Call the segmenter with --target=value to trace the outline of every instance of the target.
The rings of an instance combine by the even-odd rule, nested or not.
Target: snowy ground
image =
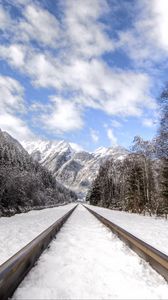
[[[149,244],[156,248],[162,252],[168,255],[168,220],[161,218],[152,217],[148,216],[144,216],[136,214],[132,214],[130,213],[117,211],[89,205],[88,207],[89,207],[106,218],[128,231],[142,240],[143,240]]]
[[[12,299],[108,299],[166,299],[168,294],[168,286],[164,279],[155,272],[147,263],[143,261],[94,217],[86,209],[79,205],[58,234],[56,239],[51,244],[50,248],[42,254],[37,264],[32,270],[21,284],[15,293]]]
[[[40,210],[31,211],[27,213],[17,214],[11,217],[1,217],[0,220],[0,264],[1,264],[13,255],[23,247],[27,244],[39,234],[51,225],[73,207],[76,204],[68,204],[68,205]]]

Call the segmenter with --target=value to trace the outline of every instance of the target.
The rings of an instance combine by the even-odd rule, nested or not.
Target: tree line
[[[168,211],[168,84],[163,91],[159,100],[160,110],[160,122],[156,137],[151,141],[146,141],[137,135],[134,139],[132,147],[130,152],[127,156],[120,160],[116,160],[112,159],[107,161],[100,167],[99,172],[90,189],[87,194],[86,199],[90,204],[115,209],[138,213],[145,213],[168,216]]]

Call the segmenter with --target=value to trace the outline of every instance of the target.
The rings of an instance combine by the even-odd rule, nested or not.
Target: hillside
[[[11,214],[29,209],[36,206],[40,206],[53,205],[59,203],[70,202],[76,199],[76,195],[71,191],[66,188],[55,180],[52,175],[45,167],[41,166],[38,162],[33,160],[32,158],[19,142],[13,138],[7,133],[0,131],[0,214],[2,215]]]

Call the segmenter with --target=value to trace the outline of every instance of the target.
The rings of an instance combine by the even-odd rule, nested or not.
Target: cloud
[[[45,45],[47,45],[51,47],[56,47],[56,43],[59,33],[59,23],[53,14],[49,13],[48,11],[41,7],[34,4],[28,4],[23,10],[23,15],[25,19],[21,20],[18,26],[18,33],[19,33],[17,37],[18,39],[27,40],[31,40],[36,41]]]
[[[111,120],[111,123],[112,127],[117,128],[118,128],[122,127],[122,125],[119,121],[115,120]]]
[[[35,113],[44,112],[42,113],[46,112],[45,113],[50,111],[52,107],[53,106],[49,103],[45,103],[45,104],[40,102],[39,100],[34,100],[29,107],[29,111]]]
[[[52,101],[45,114],[41,105],[35,106],[40,115],[39,118],[47,131],[68,132],[82,128],[84,124],[82,112],[88,108],[100,110],[111,116],[142,116],[145,109],[156,109],[155,100],[150,96],[151,81],[150,77],[142,71],[137,72],[116,68],[112,68],[104,61],[102,56],[108,52],[112,53],[118,48],[128,49],[128,52],[131,57],[147,57],[148,53],[151,48],[143,46],[144,42],[143,36],[144,32],[150,32],[146,28],[153,29],[149,23],[150,19],[144,16],[144,9],[142,5],[141,23],[139,18],[136,22],[133,29],[120,33],[118,44],[108,34],[108,26],[101,20],[107,16],[110,9],[109,2],[105,0],[78,0],[78,5],[76,5],[76,0],[64,1],[58,5],[61,13],[61,20],[48,11],[38,2],[31,2],[23,0],[17,0],[17,4],[25,4],[20,6],[20,17],[13,21],[8,14],[8,21],[4,27],[5,32],[9,31],[11,35],[10,42],[0,46],[0,57],[5,60],[12,67],[29,77],[33,86],[40,88],[53,88],[56,94],[61,96]],[[69,95],[68,100],[61,95]],[[5,20],[3,11],[2,16],[0,20]],[[13,26],[9,26],[9,22],[13,22]],[[137,35],[139,39],[137,43]]]
[[[29,75],[32,80],[33,84],[38,87],[48,87],[61,88],[61,82],[60,80],[61,74],[59,74],[59,66],[57,66],[57,63],[53,60],[52,56],[47,55],[43,53],[32,53],[29,57],[29,61],[24,70]]]
[[[103,110],[110,115],[115,115],[138,116],[142,114],[144,108],[148,107],[154,110],[155,106],[155,101],[151,97],[149,92],[151,83],[147,74],[117,69],[114,70],[110,69],[106,63],[99,59],[94,59],[88,62],[86,61],[77,59],[77,60],[70,64],[62,67],[64,68],[62,79],[64,81],[64,85],[76,91],[77,95],[82,96],[78,100],[85,106]]]
[[[114,131],[110,128],[107,128],[107,136],[110,141],[112,146],[117,146],[117,139],[113,132]]]
[[[23,95],[24,91],[22,86],[21,86],[19,82],[14,79],[10,77],[4,76],[0,76],[0,91],[1,89],[0,98],[0,103],[1,103],[0,107],[0,111],[7,111],[11,112],[12,111],[16,111],[23,112],[24,110],[24,106]]]
[[[10,16],[6,10],[4,10],[4,9],[0,4],[0,29],[3,30],[4,30],[10,26],[11,20]]]
[[[97,143],[99,140],[99,134],[97,130],[91,129],[90,132],[91,137],[93,141],[93,142]]]
[[[31,131],[25,123],[24,121],[14,115],[8,113],[4,113],[0,112],[0,128],[4,131],[6,131],[19,141],[32,139],[34,135],[33,135]]]
[[[9,65],[24,74],[28,75],[31,80],[33,85],[37,87],[42,87],[46,88],[50,87],[59,88],[59,90],[62,86],[62,78],[61,63],[58,59],[58,61],[51,55],[49,53],[41,52],[37,49],[32,48],[30,45],[23,45],[19,43],[8,45],[0,45],[0,58],[6,60]]]
[[[24,66],[25,61],[26,51],[26,47],[20,44],[13,44],[9,46],[0,45],[0,57],[7,60],[9,65],[10,64],[13,67],[19,68],[21,70],[25,65]]]
[[[111,115],[115,115],[138,116],[142,114],[144,108],[155,108],[154,100],[151,97],[149,92],[151,83],[147,74],[130,71],[125,71],[118,69],[113,70],[109,68],[107,64],[100,59],[96,58],[89,61],[79,58],[70,59],[63,61],[58,58],[54,59],[54,57],[48,53],[40,53],[33,51],[29,51],[27,47],[24,47],[17,44],[12,44],[9,49],[0,46],[0,55],[8,55],[8,63],[18,68],[23,72],[29,75],[34,85],[38,87],[52,87],[60,91],[66,91],[74,94],[71,100],[76,106],[76,102],[84,107],[88,107],[102,110]]]
[[[104,53],[114,50],[114,44],[106,32],[106,28],[104,24],[100,20],[101,16],[107,14],[109,9],[108,4],[106,0],[84,0],[78,0],[78,2],[75,0],[70,1],[66,0],[64,6],[65,17],[64,21],[66,33],[66,39],[72,50],[75,55],[82,56],[88,58],[99,56]]]
[[[156,120],[154,120],[149,118],[145,118],[142,120],[142,124],[146,127],[151,127],[151,128],[155,126],[156,126]]]
[[[147,33],[150,40],[157,47],[159,47],[167,52],[168,50],[168,37],[167,33],[168,23],[168,4],[167,0],[155,0],[151,1],[147,1],[147,3],[144,2],[145,10],[146,11],[148,12],[146,18],[144,18],[144,24],[141,25],[144,29],[148,29]],[[139,26],[140,27],[140,24],[138,24]]]
[[[32,137],[33,135],[28,127],[18,114],[25,113],[26,109],[23,97],[24,95],[24,90],[20,83],[14,79],[10,77],[2,76],[0,76],[0,91],[1,89],[0,98],[0,128],[8,132],[14,137],[20,140],[23,139],[28,139]]]
[[[44,114],[41,119],[42,122],[45,127],[50,130],[59,134],[65,132],[67,132],[81,129],[83,127],[83,123],[80,109],[73,103],[62,99],[57,97],[56,96],[53,100],[53,105],[50,114]]]
[[[168,23],[168,0],[154,0],[150,1],[142,0],[138,0],[137,3],[137,7],[138,13],[136,16],[133,27],[124,31],[119,31],[119,39],[118,46],[123,48],[126,52],[137,64],[141,64],[146,63],[147,67],[152,63],[157,61],[161,61],[167,58],[168,52],[168,37],[167,33]]]
[[[40,52],[36,49],[32,48],[31,46],[19,44],[20,43],[8,45],[0,45],[0,58],[6,60],[10,66],[14,68],[24,74],[28,75],[31,80],[33,85],[37,87],[41,87],[48,88],[48,87],[61,88],[61,74],[59,74],[59,70],[60,66],[54,58],[50,55],[44,52]]]
[[[16,1],[15,5],[19,9],[20,17],[18,18],[12,18],[8,12],[0,5],[0,28],[6,35],[11,40],[16,43],[27,43],[31,44],[31,42],[37,42],[41,46],[47,46],[51,48],[57,48],[58,44],[58,36],[60,39],[60,26],[59,22],[55,16],[45,9],[39,4],[38,5],[29,1]]]

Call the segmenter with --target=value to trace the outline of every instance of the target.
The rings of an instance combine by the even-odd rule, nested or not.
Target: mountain
[[[75,193],[70,190],[66,188],[53,177],[50,171],[33,159],[18,141],[13,138],[7,133],[0,130],[0,215],[8,215],[30,209],[33,207],[38,206],[55,205],[56,203],[60,203],[73,201],[77,199]]]
[[[98,149],[94,152],[90,153],[86,151],[78,151],[74,148],[72,144],[65,141],[50,141],[38,140],[40,141],[28,142],[23,142],[24,147],[25,147],[34,160],[36,160],[50,171],[59,182],[63,184],[67,187],[73,189],[77,193],[79,198],[83,198],[86,194],[93,181],[97,175],[100,167],[107,159],[111,158],[118,159],[122,160],[128,153],[128,151],[120,146],[107,148],[103,147]]]

